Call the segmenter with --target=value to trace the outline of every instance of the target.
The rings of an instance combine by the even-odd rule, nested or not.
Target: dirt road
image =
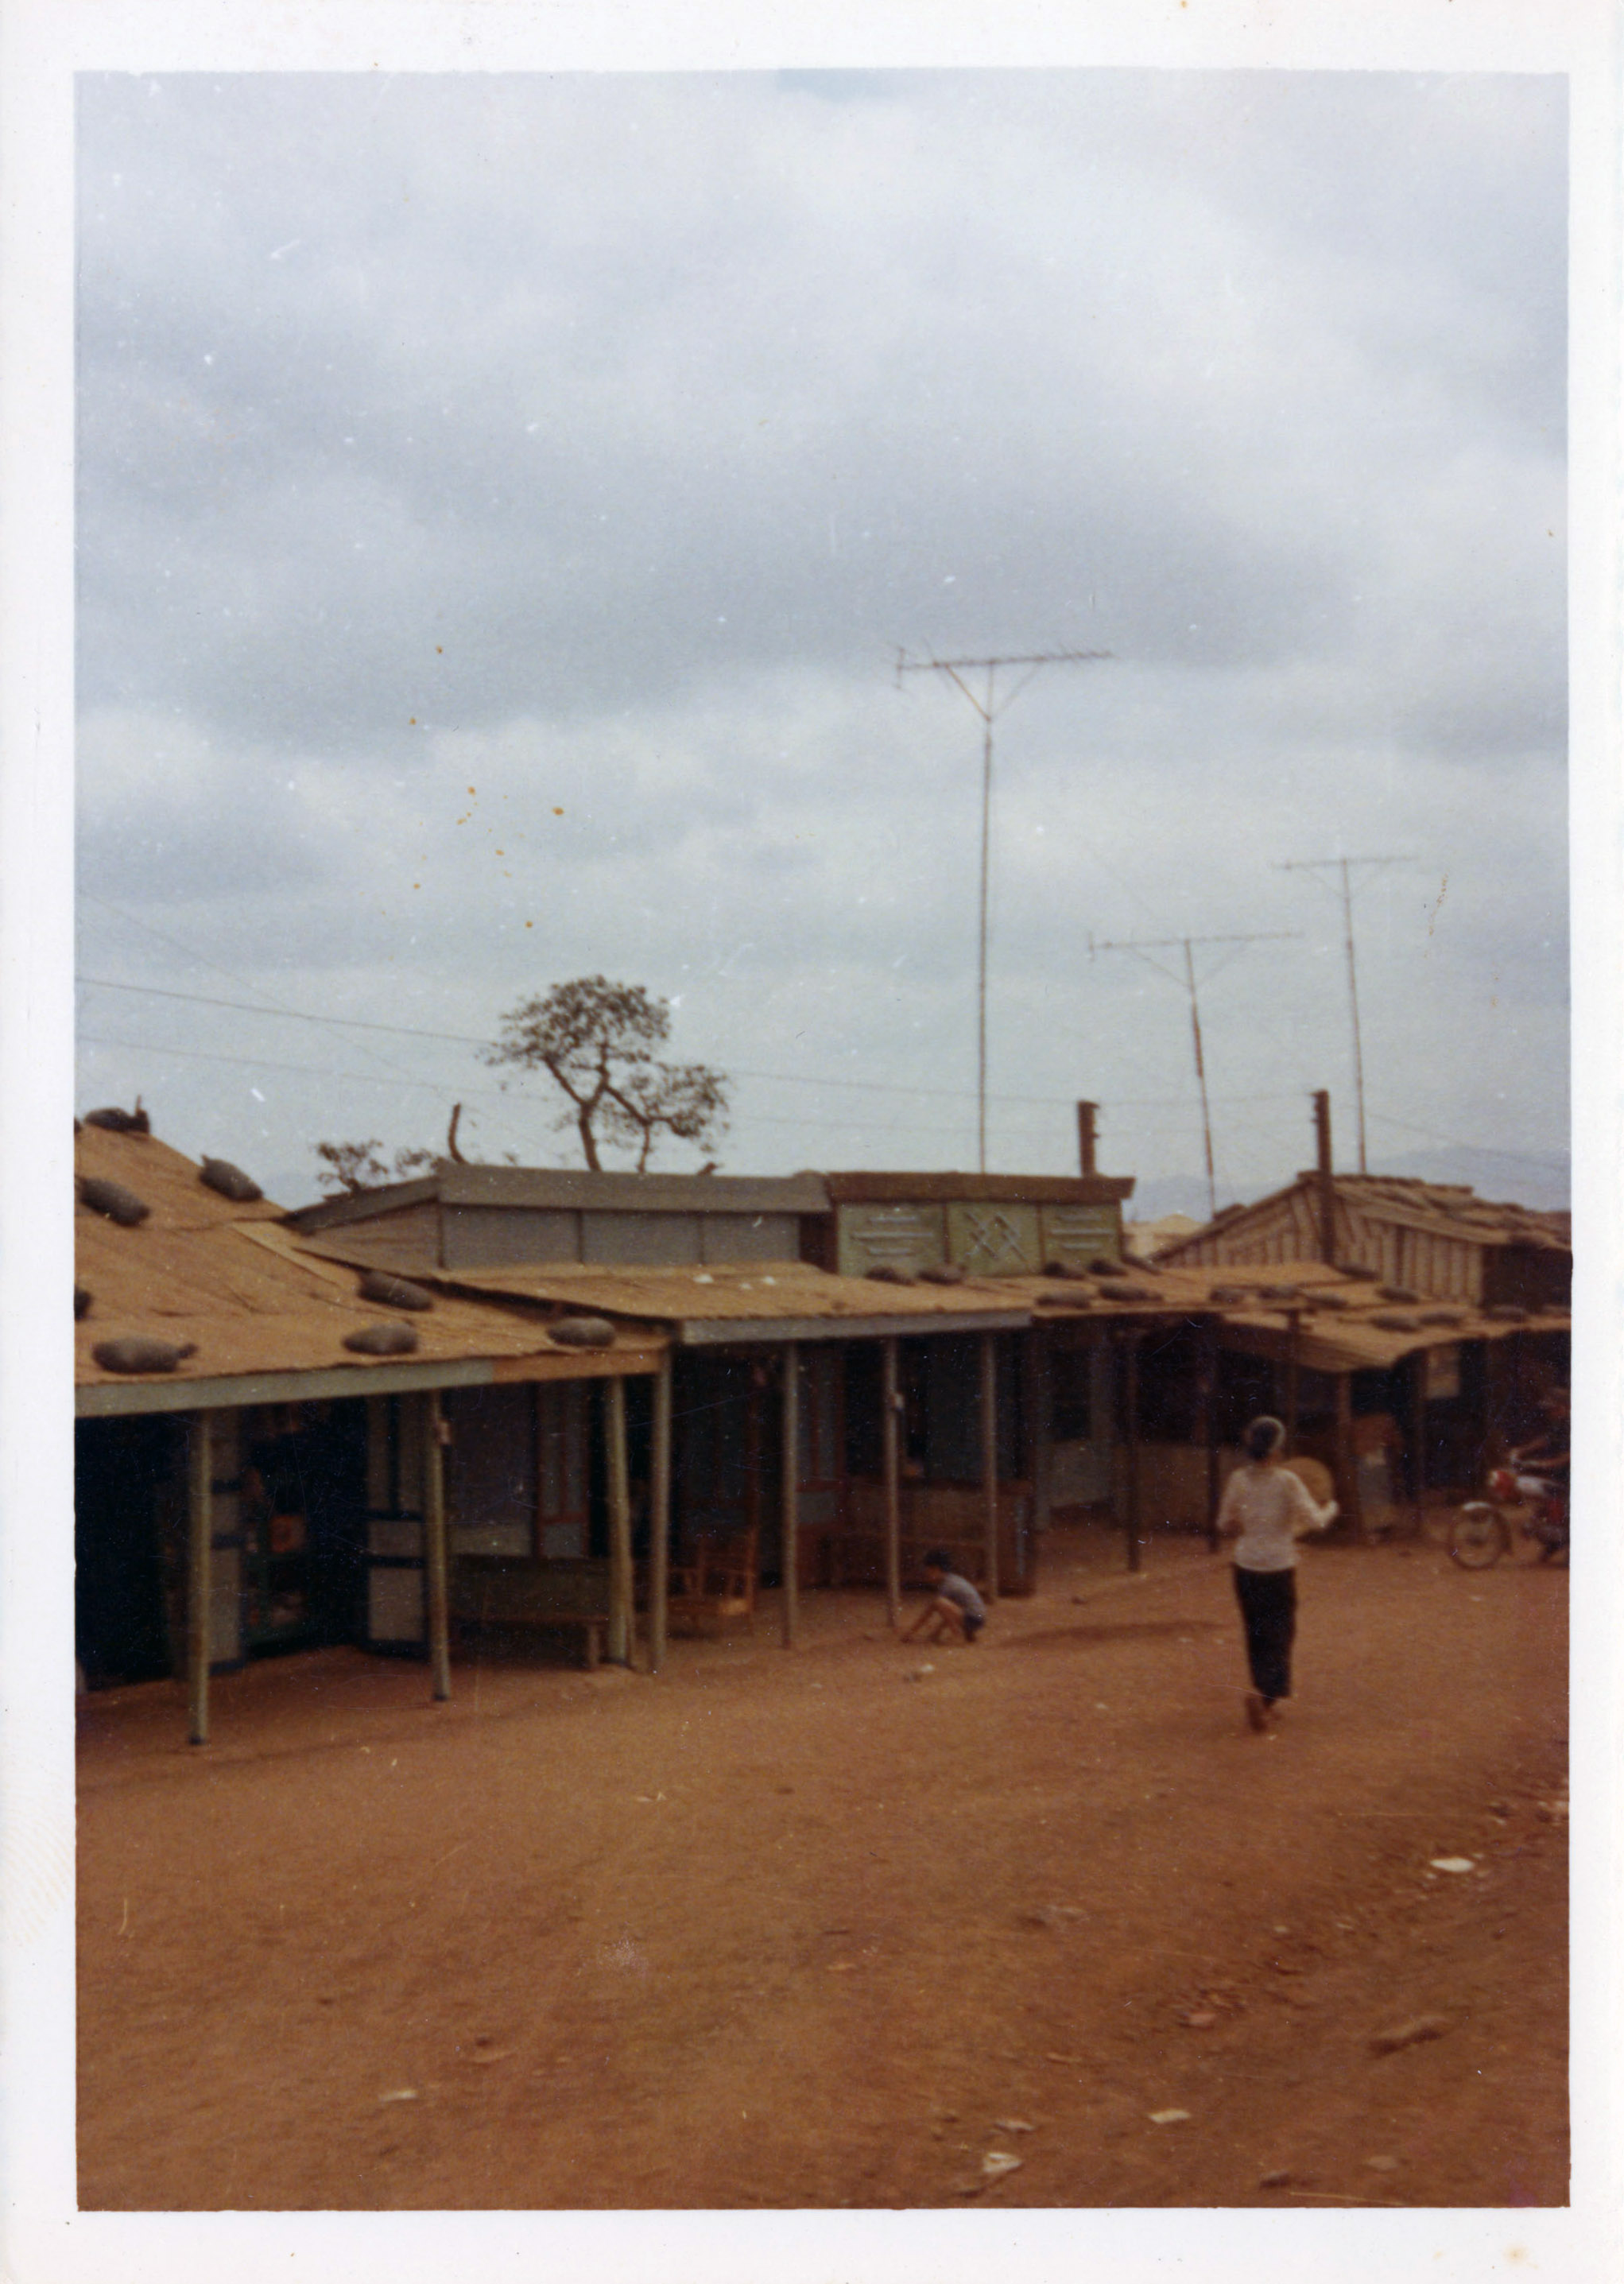
[[[87,2208],[512,2208],[1563,2204],[1565,2200],[1565,1575],[1519,1566],[1467,1577],[1433,1547],[1314,1551],[1304,1563],[1298,1696],[1272,1739],[1247,1733],[1229,1575],[1186,1541],[1159,1550],[1138,1581],[1105,1577],[1077,1541],[1056,1540],[1038,1599],[1001,1605],[975,1649],[909,1651],[886,1637],[877,1600],[814,1597],[806,1647],[785,1654],[766,1616],[742,1643],[682,1646],[663,1678],[461,1663],[452,1705],[431,1708],[422,1670],[339,1651],[257,1668],[216,1685],[216,1743],[189,1752],[168,1684],[88,1701],[81,1733],[80,2203]]]

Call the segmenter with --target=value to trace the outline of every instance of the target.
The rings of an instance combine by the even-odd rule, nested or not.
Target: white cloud
[[[995,1087],[1052,1100],[1004,1110],[1001,1162],[1067,1163],[1073,1095],[1175,1102],[1113,1130],[1146,1174],[1191,1166],[1186,1009],[1159,978],[1086,953],[1095,935],[1308,931],[1245,952],[1203,1003],[1217,1091],[1281,1099],[1230,1145],[1239,1181],[1296,1165],[1304,1087],[1347,1084],[1335,911],[1270,868],[1288,857],[1409,849],[1451,881],[1432,933],[1409,874],[1372,887],[1359,906],[1373,1086],[1399,1116],[1511,1148],[1562,1146],[1562,117],[1554,82],[1349,76],[1003,73],[857,78],[305,80],[90,83],[82,109],[82,879],[171,945],[86,909],[90,941],[160,982],[202,988],[175,943],[313,1010],[484,1035],[513,997],[563,974],[599,967],[683,994],[679,1048],[740,1068],[970,1087],[980,724],[956,692],[924,677],[889,687],[892,649],[1109,648],[1116,663],[1049,672],[999,723],[993,974]],[[741,1083],[730,1163],[966,1156],[972,1104],[786,1088]],[[320,1124],[377,1130],[360,1076],[289,1098],[262,1122],[288,1165]],[[198,1010],[188,1046],[293,1058],[289,1037]],[[480,1081],[465,1050],[395,1043],[392,1065],[441,1091]],[[163,1078],[177,1140],[205,1116],[178,1058]],[[301,1054],[353,1071],[351,1041],[309,1028]],[[1486,1077],[1513,1055],[1534,1083],[1510,1101]],[[181,1043],[131,1002],[121,1036]]]

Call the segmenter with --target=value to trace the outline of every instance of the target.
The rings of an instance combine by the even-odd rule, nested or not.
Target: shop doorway
[[[79,1421],[75,1439],[75,1655],[90,1687],[108,1686],[165,1677],[175,1668],[161,1552],[168,1517],[183,1479],[184,1422],[162,1415]]]
[[[239,1510],[242,1541],[242,1647],[248,1655],[358,1640],[362,1635],[361,1597],[366,1476],[365,1412],[361,1402],[337,1402],[250,1412],[245,1415]]]

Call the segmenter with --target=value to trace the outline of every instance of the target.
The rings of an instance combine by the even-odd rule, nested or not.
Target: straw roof
[[[238,1204],[203,1184],[198,1165],[155,1138],[86,1126],[74,1140],[77,1176],[109,1180],[135,1193],[151,1210],[137,1226],[122,1227],[79,1201],[75,1209],[76,1279],[92,1295],[90,1312],[75,1327],[75,1380],[81,1387],[202,1381],[345,1368],[376,1372],[380,1364],[421,1366],[485,1358],[520,1377],[568,1376],[651,1368],[664,1341],[647,1326],[620,1329],[613,1349],[567,1352],[550,1341],[544,1326],[471,1299],[443,1296],[429,1310],[404,1312],[360,1299],[354,1271],[307,1255],[281,1224],[283,1209],[269,1201]],[[138,1334],[196,1348],[172,1373],[109,1373],[94,1359],[95,1346],[120,1334]],[[368,1325],[410,1320],[418,1341],[410,1357],[379,1359],[344,1349],[344,1337]]]

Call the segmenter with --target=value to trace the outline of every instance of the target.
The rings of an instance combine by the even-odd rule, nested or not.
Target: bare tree
[[[545,1070],[569,1100],[558,1122],[576,1129],[589,1169],[601,1171],[600,1141],[636,1150],[636,1169],[644,1171],[661,1132],[701,1146],[714,1142],[725,1129],[729,1084],[724,1076],[701,1064],[674,1065],[660,1060],[656,1052],[670,1036],[670,1005],[643,989],[596,975],[571,981],[520,1002],[502,1017],[502,1036],[483,1057],[489,1065]]]
[[[402,1179],[417,1171],[433,1169],[436,1162],[433,1153],[426,1149],[404,1149],[395,1152],[392,1169],[380,1155],[382,1145],[376,1137],[363,1141],[320,1142],[314,1146],[316,1157],[322,1162],[318,1185],[330,1194],[353,1195],[394,1178]]]

